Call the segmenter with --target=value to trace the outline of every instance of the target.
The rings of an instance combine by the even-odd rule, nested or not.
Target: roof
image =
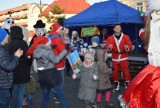
[[[116,0],[108,0],[110,1],[101,2],[93,4],[93,5],[80,13],[76,15],[65,20],[64,21],[64,25],[68,27],[75,26],[85,26],[102,25],[111,25],[119,23],[142,23],[142,20],[138,10],[136,10],[124,4],[123,4]]]
[[[54,0],[54,2],[50,4],[50,6],[45,9],[40,15],[41,16],[48,15],[51,9],[50,7],[54,7],[56,5],[60,6],[61,9],[64,9],[64,14],[76,14],[88,8],[89,6],[90,8],[90,4],[88,3],[84,0]]]
[[[9,9],[2,11],[0,11],[0,15],[8,14],[9,11],[13,11],[14,12],[18,11],[25,10],[29,7],[27,6],[29,5],[25,4],[24,5],[17,7]]]

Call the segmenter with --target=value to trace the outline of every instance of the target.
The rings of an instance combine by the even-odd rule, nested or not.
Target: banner
[[[67,56],[67,58],[70,64],[73,71],[73,72],[78,73],[80,70],[80,68],[82,64],[82,62],[80,58],[77,50],[75,50]]]
[[[81,32],[81,36],[84,37],[89,36],[100,35],[100,31],[98,27],[83,27]]]

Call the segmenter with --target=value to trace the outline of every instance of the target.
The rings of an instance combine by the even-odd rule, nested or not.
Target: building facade
[[[53,3],[51,3],[49,7],[49,5],[42,5],[34,3],[30,4],[25,4],[21,6],[9,9],[2,11],[0,11],[0,27],[2,26],[6,18],[10,16],[10,14],[7,12],[11,12],[11,15],[14,19],[15,21],[15,25],[22,26],[26,27],[28,29],[30,36],[33,36],[34,34],[34,30],[33,26],[37,21],[37,20],[41,19],[45,24],[46,22],[46,27],[48,30],[50,26],[47,22],[47,19],[43,16],[46,15],[51,15],[49,14],[51,7],[57,5],[61,8],[65,10],[64,11],[65,18],[68,18],[76,14],[77,14],[82,11],[89,7],[90,5],[87,1],[87,0],[54,0]],[[69,5],[66,5],[67,4]],[[74,6],[76,7],[73,7]]]
[[[140,11],[145,12],[147,7],[147,0],[118,0],[121,2],[127,5],[136,9]]]
[[[0,11],[0,27],[2,26],[6,18],[10,16],[10,15],[14,18],[15,24],[15,25],[19,26],[23,26],[27,28],[29,31],[30,35],[33,35],[33,26],[39,18],[38,16],[40,13],[40,11],[38,7],[35,7],[38,5],[32,4],[34,5],[28,4],[24,4],[24,5],[17,7],[9,9],[2,11]],[[10,12],[11,12],[11,14],[7,13]]]

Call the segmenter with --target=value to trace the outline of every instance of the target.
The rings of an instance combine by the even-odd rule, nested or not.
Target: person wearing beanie
[[[13,78],[14,78],[13,80],[13,84],[12,95],[14,104],[16,108],[22,108],[23,99],[23,95],[26,87],[26,85],[30,80],[30,72],[31,64],[30,60],[26,55],[27,49],[28,51],[28,46],[27,42],[23,40],[24,36],[23,33],[23,29],[19,26],[12,26],[10,29],[10,36],[11,40],[9,44],[8,45],[9,47],[8,48],[9,52],[11,55],[15,53],[19,47],[22,51],[23,49],[23,55],[20,57],[18,66],[14,69]]]
[[[56,45],[57,47],[53,49],[53,51],[56,56],[60,54],[58,53],[60,53],[64,50],[66,45],[61,38],[61,36],[63,33],[63,27],[61,25],[57,24],[53,24],[51,28],[51,32],[50,32],[48,37],[51,39],[51,43],[52,45]],[[61,74],[61,83],[59,84],[59,88],[60,86],[62,89],[64,82],[64,72],[65,66],[66,56],[64,57],[63,58],[59,63],[55,64],[55,66]],[[54,89],[51,91],[56,92],[58,92]]]
[[[90,49],[94,51],[95,55],[95,61],[97,61],[97,53],[96,53],[98,49],[102,49],[102,48],[99,44],[99,37],[97,36],[95,36],[91,38],[92,45]]]
[[[94,38],[93,36],[91,40],[92,42],[92,47],[97,47],[99,43],[99,37],[98,36],[94,36]]]
[[[98,108],[95,101],[96,96],[96,92],[98,79],[99,78],[97,65],[94,61],[94,53],[90,52],[86,52],[84,56],[85,59],[80,69],[80,72],[78,73],[74,73],[72,77],[74,78],[72,79],[80,78],[80,82],[78,96],[79,99],[84,101],[86,104],[86,108]]]
[[[61,25],[57,24],[53,24],[52,27],[52,29],[50,33],[49,34],[51,35],[47,36],[51,39],[51,44],[54,45],[58,46],[54,49],[53,48],[53,52],[56,54],[54,55],[57,55],[62,51],[64,50],[66,45],[61,38],[60,38],[63,32],[63,29]],[[55,65],[58,70],[62,70],[63,71],[64,70],[65,66],[65,62],[66,58],[65,56],[60,62]],[[61,72],[63,73],[65,72]]]
[[[97,62],[99,77],[97,89],[97,94],[96,99],[97,103],[99,103],[100,105],[103,94],[105,97],[105,108],[114,108],[114,106],[110,100],[111,90],[112,87],[110,79],[110,74],[112,70],[108,65],[106,65],[105,59],[108,59],[104,57],[108,54],[107,53],[106,51],[102,49],[98,49],[97,52]]]
[[[160,6],[160,1],[158,0],[148,0],[148,5],[150,8],[150,13],[148,16],[145,28],[145,45],[148,49],[148,56],[149,64],[135,77],[134,78],[128,86],[127,88],[122,95],[119,96],[120,105],[124,108],[160,108],[160,98],[159,100],[160,92],[160,49]]]
[[[8,51],[8,50],[4,45],[8,43],[8,37],[10,36],[8,36],[6,31],[5,30],[0,28],[0,68],[1,66],[0,73],[0,107],[3,108],[9,108],[10,100],[10,95],[11,97],[10,91],[13,85],[13,71],[17,66],[19,63],[19,59],[22,55],[23,54],[23,50],[19,49],[17,49],[11,56]]]
[[[114,87],[113,92],[118,92],[120,89],[120,84],[119,80],[120,78],[119,73],[120,69],[123,74],[124,79],[125,83],[125,87],[126,89],[131,79],[130,71],[129,70],[129,66],[128,53],[132,51],[132,43],[128,35],[124,34],[122,31],[121,25],[120,24],[116,24],[113,26],[114,34],[112,36],[108,37],[106,42],[105,49],[112,54],[112,64],[114,69],[112,73],[112,78],[114,82],[115,86],[115,89]]]

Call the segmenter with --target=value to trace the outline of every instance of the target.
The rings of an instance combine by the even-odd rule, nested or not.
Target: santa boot
[[[125,81],[125,89],[126,89],[130,82],[131,81]]]
[[[115,84],[115,88],[114,88],[113,92],[118,92],[120,88],[120,82],[116,81],[113,83]]]

